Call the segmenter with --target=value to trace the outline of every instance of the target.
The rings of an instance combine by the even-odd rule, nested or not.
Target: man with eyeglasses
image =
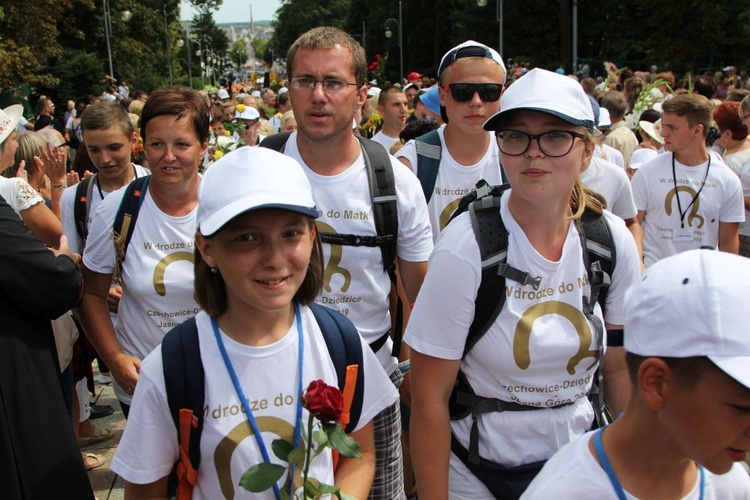
[[[367,66],[364,50],[351,36],[336,28],[320,27],[304,33],[292,45],[287,55],[287,66],[291,80],[289,93],[298,127],[288,138],[282,147],[283,152],[299,161],[312,184],[314,200],[320,215],[316,223],[319,231],[341,235],[377,236],[369,175],[374,170],[365,164],[376,158],[364,150],[380,146],[361,142],[351,133],[355,110],[362,107],[367,96],[365,81]],[[380,247],[324,243],[324,288],[318,302],[336,309],[349,318],[370,345],[396,387],[400,386],[404,376],[391,352],[389,298],[391,284]],[[383,155],[391,162],[384,170],[392,170],[396,194],[397,242],[396,251],[401,280],[410,303],[414,301],[423,280],[432,246],[426,207],[417,179],[392,157]],[[362,456],[373,461],[375,474],[370,497],[385,500],[404,499],[400,433],[401,429],[399,407],[397,403],[378,414],[373,420],[375,458],[370,450]],[[408,347],[402,346],[400,357],[408,358]],[[366,427],[355,432],[373,433]]]
[[[484,122],[499,110],[501,92],[506,78],[506,70],[501,56],[494,50],[480,43],[470,40],[453,48],[442,57],[438,72],[441,116],[446,125],[414,141],[410,141],[395,155],[419,177],[427,200],[433,239],[436,239],[457,207],[462,196],[470,192],[481,178],[493,185],[502,183],[502,178],[498,147],[491,133],[483,129]],[[440,159],[430,164],[422,152],[424,148],[437,153],[432,156]]]

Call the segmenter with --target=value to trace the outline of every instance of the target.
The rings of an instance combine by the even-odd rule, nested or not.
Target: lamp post
[[[496,11],[496,19],[499,24],[499,36],[498,51],[502,57],[503,53],[503,0],[497,0]],[[481,7],[485,7],[489,0],[477,0],[477,5]]]
[[[201,68],[200,74],[201,72],[201,90],[205,90],[204,75],[204,69],[203,54],[202,47],[200,39],[196,39],[195,41],[198,45],[198,49],[197,54],[199,56],[200,70]]]
[[[167,61],[170,85],[173,85],[173,78],[171,64],[171,49],[170,45],[168,25],[167,18],[166,9],[163,9],[165,28],[166,49],[167,57]]]
[[[103,0],[103,13],[105,29],[105,35],[107,48],[109,68],[109,75],[114,77],[111,45],[112,29],[110,8],[110,4],[109,0]],[[120,17],[124,22],[128,22],[132,17],[132,12],[126,8],[120,12]]]
[[[402,32],[402,3],[403,2],[399,1],[399,19],[391,18],[387,19],[384,24],[385,32],[385,37],[389,39],[392,37],[392,32],[388,25],[389,21],[390,22],[396,23],[397,29],[398,42],[400,58],[400,84],[403,84],[404,75],[403,70],[403,55]]]

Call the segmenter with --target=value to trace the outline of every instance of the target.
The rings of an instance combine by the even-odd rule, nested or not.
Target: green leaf
[[[291,500],[289,493],[284,489],[280,489],[280,494],[281,500]]]
[[[287,441],[283,439],[275,439],[272,443],[272,450],[275,456],[282,460],[287,462],[292,463],[289,457],[290,452],[294,449],[292,444]]]
[[[318,444],[320,448],[328,446],[328,434],[322,429],[317,429],[313,434],[314,441]]]
[[[362,456],[357,443],[354,439],[347,435],[339,425],[335,425],[335,427],[330,429],[326,425],[326,430],[328,433],[328,437],[332,447],[338,451],[341,456],[353,458],[360,458]]]
[[[242,476],[239,483],[242,487],[251,492],[260,493],[272,488],[283,475],[286,471],[286,467],[276,464],[261,463],[254,466],[247,470]]]
[[[318,482],[317,488],[321,494],[336,494],[340,491],[339,487],[330,485],[323,483]]]
[[[304,445],[300,445],[300,446],[290,451],[288,458],[288,462],[291,464],[299,464],[302,459],[304,458],[305,454],[305,450]]]
[[[321,495],[322,491],[318,487],[312,480],[309,479],[304,482],[304,490],[306,498],[310,493],[311,494],[310,498],[314,498]]]
[[[350,495],[343,492],[344,491],[339,491],[338,497],[342,500],[357,500],[356,497]]]

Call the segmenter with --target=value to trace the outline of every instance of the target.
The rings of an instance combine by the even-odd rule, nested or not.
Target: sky
[[[273,15],[280,6],[280,0],[223,0],[221,7],[214,13],[213,18],[216,23],[249,22],[250,18],[250,6],[252,3],[253,17],[255,21],[273,20]],[[191,20],[196,11],[187,1],[182,0],[181,5],[181,20]]]

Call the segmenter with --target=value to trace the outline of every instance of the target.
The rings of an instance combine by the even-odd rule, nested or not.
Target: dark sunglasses
[[[476,92],[478,93],[481,100],[485,102],[496,102],[500,97],[502,89],[502,84],[486,83],[453,83],[448,85],[453,100],[457,102],[467,102],[471,100]]]

